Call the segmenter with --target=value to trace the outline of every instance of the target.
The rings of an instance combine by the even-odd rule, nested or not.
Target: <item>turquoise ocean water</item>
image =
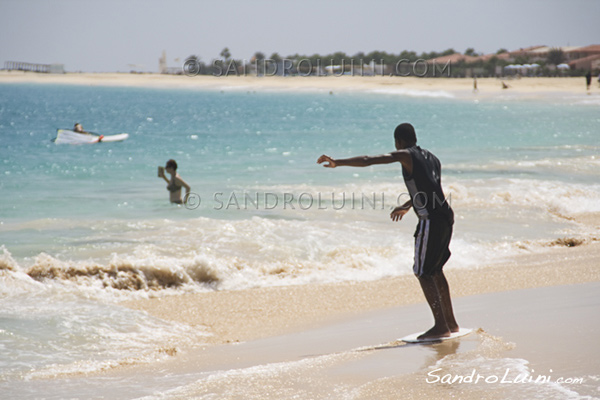
[[[473,268],[498,261],[520,252],[543,251],[549,242],[564,237],[589,238],[598,234],[576,221],[587,212],[600,212],[600,99],[588,96],[531,100],[506,97],[496,99],[454,98],[448,93],[339,92],[314,91],[297,93],[236,90],[209,91],[19,84],[0,84],[0,310],[0,384],[18,393],[22,380],[59,376],[83,369],[93,371],[126,362],[144,362],[155,357],[156,347],[200,342],[206,334],[122,308],[115,303],[123,299],[255,287],[373,279],[411,273],[414,215],[394,225],[388,215],[405,190],[399,165],[329,170],[315,163],[323,152],[336,158],[393,151],[393,127],[407,120],[415,125],[420,145],[436,153],[443,165],[443,186],[457,216],[449,268]],[[169,205],[165,182],[157,177],[157,167],[172,157],[178,162],[180,175],[191,185],[195,203],[184,206]],[[107,135],[127,132],[131,136],[125,142],[62,146],[52,142],[58,128],[71,128],[77,121],[87,130]]]

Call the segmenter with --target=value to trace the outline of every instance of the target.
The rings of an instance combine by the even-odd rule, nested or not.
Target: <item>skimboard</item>
[[[473,331],[472,329],[468,328],[460,328],[458,332],[453,333],[447,337],[436,338],[416,339],[425,332],[420,332],[409,335],[398,340],[408,343],[431,343],[444,341],[453,339],[461,337],[467,335]]]
[[[81,133],[75,132],[71,130],[62,129],[58,129],[56,138],[53,141],[58,144],[85,144],[98,143],[99,135],[88,133]],[[120,134],[103,136],[100,142],[113,142],[126,140],[129,136],[127,133],[122,133]]]

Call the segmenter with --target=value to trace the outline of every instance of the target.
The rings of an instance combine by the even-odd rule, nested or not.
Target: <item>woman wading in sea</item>
[[[167,189],[169,191],[170,201],[172,203],[178,204],[182,204],[186,201],[190,191],[190,187],[181,177],[177,172],[177,164],[175,160],[171,159],[167,161],[165,168],[159,166],[158,176],[163,178],[168,184]],[[182,201],[181,192],[182,186],[186,191],[185,196]],[[168,174],[172,175],[169,180],[165,175],[165,169]]]

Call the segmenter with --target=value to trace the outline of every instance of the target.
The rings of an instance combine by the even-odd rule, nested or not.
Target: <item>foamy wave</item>
[[[266,398],[289,399],[294,398],[311,399],[322,398],[324,393],[334,393],[335,395],[326,397],[337,399],[350,399],[355,397],[350,395],[355,389],[353,385],[335,380],[331,380],[325,372],[329,368],[359,358],[358,353],[343,353],[306,357],[299,360],[256,365],[237,369],[215,371],[199,374],[193,383],[140,398],[140,400],[179,399],[190,398],[247,399],[262,399]],[[265,387],[270,388],[266,397]]]
[[[71,256],[67,252],[54,256],[43,252],[35,257],[30,265],[25,265],[25,259],[19,265],[6,250],[0,261],[4,266],[3,275],[34,284],[79,288],[94,296],[102,297],[104,292],[119,296],[152,296],[159,293],[232,289],[241,289],[259,286],[274,286],[304,284],[315,282],[336,282],[352,280],[370,280],[410,272],[412,261],[412,226],[404,230],[405,240],[401,241],[367,222],[326,220],[322,221],[275,219],[254,217],[246,220],[227,221],[204,218],[181,221],[155,221],[151,223],[103,222],[87,236],[80,236]],[[129,238],[124,246],[119,243],[119,237]],[[114,238],[110,241],[102,239],[109,234]],[[121,251],[117,254],[111,252],[115,247]],[[102,258],[102,248],[108,255]]]
[[[37,256],[32,266],[22,267],[12,257],[8,250],[4,249],[4,254],[0,256],[0,265],[5,265],[4,269],[0,268],[0,295],[13,296],[36,292],[58,285],[64,289],[74,289],[79,292],[83,291],[88,296],[111,301],[120,298],[127,293],[137,293],[143,297],[151,296],[153,292],[166,291],[199,291],[216,288],[221,280],[221,273],[224,269],[218,262],[207,257],[198,256],[188,259],[136,259],[132,257],[120,258],[114,254],[112,261],[104,265],[93,261],[63,261],[44,253]],[[107,297],[103,294],[106,290],[112,294]]]
[[[96,372],[122,366],[150,362],[176,354],[178,347],[187,347],[206,342],[207,329],[201,326],[192,327],[151,317],[145,313],[116,305],[114,296],[98,296],[79,285],[74,286],[37,282],[21,271],[0,271],[0,306],[3,322],[0,331],[0,346],[7,361],[2,367],[1,380],[26,380]]]
[[[417,219],[411,212],[399,223],[390,222],[389,213],[405,188],[399,182],[363,182],[332,188],[317,185],[281,186],[273,188],[288,193],[313,193],[315,200],[319,193],[324,194],[322,207],[315,203],[311,209],[279,209],[264,211],[264,217],[253,216],[237,220],[224,220],[202,217],[183,220],[95,221],[89,231],[70,223],[83,233],[55,254],[41,253],[27,266],[25,260],[16,262],[6,250],[0,256],[0,277],[14,280],[15,285],[4,285],[3,290],[34,290],[36,284],[75,287],[93,296],[140,297],[211,290],[234,290],[259,287],[372,280],[411,273],[413,257],[413,234]],[[455,210],[455,231],[451,246],[452,255],[448,268],[469,268],[503,260],[525,251],[545,251],[549,244],[561,239],[566,243],[585,243],[599,236],[598,227],[582,223],[581,216],[600,212],[600,186],[529,179],[455,179],[444,179],[447,199]],[[342,193],[357,195],[354,203],[338,208]],[[90,221],[79,221],[83,226]],[[368,196],[363,204],[362,195]]]
[[[169,288],[176,288],[194,283],[199,284],[212,284],[219,281],[218,272],[209,261],[200,257],[187,261],[178,269],[175,264],[157,263],[147,260],[139,260],[134,263],[116,259],[108,265],[99,265],[94,263],[82,262],[73,263],[60,261],[46,254],[41,254],[36,259],[35,264],[26,271],[29,276],[38,281],[52,280],[69,281],[95,286],[100,285],[104,288],[109,288],[121,290],[157,290]]]
[[[117,258],[108,265],[99,265],[91,261],[67,262],[61,261],[46,254],[39,254],[34,265],[24,271],[28,277],[42,284],[58,284],[98,294],[106,290],[119,297],[127,293],[139,293],[144,297],[157,295],[161,292],[167,293],[198,292],[219,289],[235,290],[259,286],[272,286],[304,284],[314,282],[332,282],[348,280],[371,280],[400,273],[391,260],[398,259],[393,248],[356,249],[349,247],[336,247],[322,254],[321,259],[310,262],[291,257],[263,262],[249,259],[259,254],[250,254],[245,258],[222,255],[218,257],[197,256],[189,259],[185,258],[174,259],[168,258],[156,259],[150,264],[149,260],[121,260]]]
[[[588,156],[563,158],[548,158],[533,160],[512,160],[506,161],[500,160],[496,160],[489,163],[475,164],[471,163],[465,164],[449,164],[445,165],[445,170],[457,171],[461,173],[470,172],[493,172],[499,175],[509,173],[534,173],[538,174],[543,173],[572,173],[590,175],[597,175],[600,168],[600,157],[593,155]],[[593,151],[597,149],[596,147],[589,147],[581,146],[576,149],[569,147],[565,147],[572,151],[579,151],[584,149]]]
[[[6,286],[33,291],[36,284],[76,287],[92,296],[145,297],[165,294],[214,290],[234,290],[257,287],[372,280],[411,273],[413,257],[413,233],[417,220],[411,212],[399,223],[390,222],[389,213],[405,187],[397,182],[364,182],[331,189],[324,186],[283,186],[276,188],[289,193],[310,192],[317,196],[319,189],[336,195],[319,206],[315,204],[311,209],[278,209],[264,213],[265,217],[253,217],[237,220],[221,220],[202,217],[184,220],[119,221],[113,220],[92,222],[93,228],[55,254],[40,253],[28,266],[24,261],[15,261],[5,249],[0,258],[0,276],[10,276],[18,284]],[[448,268],[469,268],[505,259],[523,251],[544,250],[553,241],[563,238],[586,242],[598,236],[598,228],[579,223],[581,214],[600,212],[600,186],[527,179],[510,179],[502,178],[470,180],[445,179],[445,194],[455,210],[456,225],[451,247],[453,255],[448,264]],[[357,195],[354,205],[339,208],[340,192]],[[361,193],[371,199],[374,192],[376,203],[362,202]]]
[[[526,209],[537,208],[557,215],[568,216],[579,213],[600,211],[600,185],[587,185],[575,183],[569,183],[528,179],[513,179],[496,178],[485,180],[481,179],[468,181],[468,186],[464,181],[452,180],[447,184],[447,195],[451,193],[453,205],[464,208],[481,207],[502,207],[509,206],[513,209],[522,208]]]
[[[3,246],[0,249],[2,250],[2,254],[0,254],[0,298],[7,298],[11,296],[39,291],[44,289],[44,285],[34,280],[22,270],[18,263],[14,259],[9,251]]]
[[[2,250],[2,255],[0,255],[0,271],[4,270],[7,271],[16,271],[17,269],[17,264],[16,262],[8,251],[4,245],[0,246],[0,250]]]
[[[444,191],[447,199],[455,206],[467,212],[472,208],[504,208],[508,205],[529,209],[533,207],[552,212],[558,212],[568,216],[579,213],[600,211],[600,184],[589,184],[539,179],[530,179],[506,177],[496,177],[489,179],[462,179],[455,177],[446,177],[444,181]],[[407,191],[402,181],[364,182],[358,184],[348,184],[334,188],[320,185],[279,185],[270,189],[272,193],[280,193],[281,198],[284,193],[295,195],[295,199],[303,193],[314,200],[312,209],[317,209],[320,204],[322,209],[342,211],[354,210],[365,211],[388,211],[406,200]],[[529,162],[507,163],[500,162],[473,168],[484,170],[496,168],[530,168],[535,169],[541,165],[556,168],[557,163],[563,166],[596,175],[600,165],[600,159],[586,157],[584,163],[581,159],[549,160],[541,160]],[[269,191],[267,187],[257,187],[256,192]],[[371,213],[377,220],[382,218],[381,214]],[[461,168],[458,164],[451,168]]]
[[[497,177],[490,179],[462,179],[454,177],[449,177],[444,180],[444,192],[447,200],[453,207],[458,221],[471,221],[470,234],[476,244],[482,241],[503,241],[506,235],[502,234],[490,235],[488,227],[491,222],[506,225],[506,229],[518,228],[519,222],[514,218],[520,218],[523,223],[527,222],[530,226],[540,225],[551,229],[533,235],[529,234],[521,239],[542,240],[554,239],[561,235],[595,235],[595,230],[576,226],[575,222],[580,221],[582,215],[600,212],[600,184],[589,184],[538,179],[509,178]],[[304,185],[300,187],[282,186],[276,190],[297,195],[303,193],[311,194],[312,198],[322,200],[322,204],[316,200],[313,209],[295,213],[300,217],[321,218],[327,216],[345,218],[381,224],[387,221],[388,215],[392,208],[404,202],[408,197],[407,191],[403,184],[392,181],[356,184],[349,184],[333,189],[316,185],[312,187]],[[551,234],[545,237],[542,233]]]

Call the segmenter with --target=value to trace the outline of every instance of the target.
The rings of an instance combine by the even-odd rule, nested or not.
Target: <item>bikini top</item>
[[[176,192],[180,190],[181,190],[182,186],[183,185],[179,185],[174,182],[172,182],[167,186],[167,190],[170,192]]]

